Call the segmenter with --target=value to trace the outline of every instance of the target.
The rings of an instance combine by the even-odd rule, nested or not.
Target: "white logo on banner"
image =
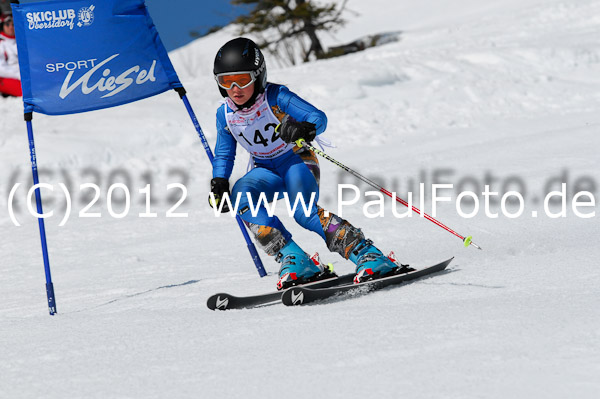
[[[77,25],[80,27],[84,26],[88,26],[92,24],[94,20],[94,15],[93,10],[94,12],[95,7],[93,4],[92,6],[85,8],[81,8],[78,13],[78,17],[79,21]]]
[[[153,60],[152,64],[149,69],[143,69],[138,65],[132,67],[117,76],[112,76],[110,68],[105,68],[102,73],[100,78],[94,83],[90,83],[95,73],[112,60],[120,55],[116,54],[95,65],[75,82],[70,83],[75,70],[70,70],[61,88],[59,96],[64,99],[80,86],[83,94],[88,95],[97,90],[100,92],[109,92],[100,98],[105,98],[113,96],[121,92],[129,87],[133,84],[141,85],[149,81],[156,82],[155,73],[156,60]],[[58,71],[58,68],[48,69],[53,65],[51,64],[46,67],[48,72]],[[74,67],[77,63],[72,63]]]
[[[29,30],[39,30],[46,29],[63,28],[67,27],[72,30],[75,25],[75,19],[78,18],[77,26],[80,27],[88,26],[92,24],[94,20],[94,12],[95,6],[93,5],[89,7],[81,8],[77,14],[74,9],[68,9],[48,11],[30,12],[25,14],[27,21]]]

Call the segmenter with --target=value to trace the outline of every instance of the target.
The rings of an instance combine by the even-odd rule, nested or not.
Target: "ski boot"
[[[354,283],[360,283],[374,279],[384,277],[389,275],[405,273],[416,270],[398,263],[393,252],[387,257],[378,249],[374,246],[372,240],[363,240],[357,245],[351,253],[349,259],[357,265],[356,272],[354,279]]]
[[[276,261],[282,264],[279,273],[279,279],[277,283],[277,289],[282,290],[295,285],[306,283],[320,279],[331,273],[330,268],[324,268],[319,259],[317,254],[311,259],[294,241],[290,240],[280,251],[276,257]]]

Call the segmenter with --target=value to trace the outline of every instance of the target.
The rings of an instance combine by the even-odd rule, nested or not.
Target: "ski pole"
[[[178,93],[186,108],[204,147],[206,153],[212,165],[214,157],[204,134],[187,97],[185,89],[182,87],[174,89]],[[260,276],[263,277],[267,275],[267,273],[264,267],[261,259],[257,251],[255,246],[252,242],[240,216],[236,214],[236,220],[246,242],[248,251],[249,251],[256,268]]]
[[[403,205],[410,208],[414,211],[462,240],[465,247],[469,247],[471,245],[480,250],[482,250],[482,248],[475,244],[472,240],[472,236],[464,237],[429,215],[421,211],[417,208],[409,204],[404,200],[394,195],[389,191],[367,178],[334,159],[322,151],[309,144],[304,139],[300,139],[295,142],[300,147],[304,147],[314,152],[338,166],[364,182],[388,196],[395,199]]]

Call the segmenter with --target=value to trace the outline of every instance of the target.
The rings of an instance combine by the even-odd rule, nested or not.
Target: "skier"
[[[320,173],[316,155],[311,151],[293,144],[298,140],[312,141],[325,130],[327,122],[325,114],[292,92],[285,86],[267,82],[267,70],[263,54],[254,42],[246,38],[236,38],[226,43],[216,54],[213,72],[221,94],[225,99],[217,111],[217,140],[210,188],[214,203],[209,195],[209,204],[214,207],[223,206],[222,212],[230,211],[224,199],[227,194],[233,204],[241,193],[237,212],[253,234],[259,246],[270,256],[276,256],[276,261],[280,263],[278,290],[325,277],[328,272],[318,262],[314,262],[294,241],[291,234],[276,216],[269,216],[265,207],[261,204],[255,217],[250,210],[247,192],[255,208],[260,196],[263,192],[271,202],[276,193],[288,193],[291,205],[295,203],[297,195],[306,205],[314,192],[315,198],[308,217],[301,205],[294,212],[294,220],[303,227],[316,233],[323,238],[329,250],[337,253],[356,264],[356,283],[396,272],[400,266],[387,257],[368,240],[360,229],[317,205]],[[254,168],[236,182],[230,193],[229,180],[233,167],[237,144],[250,153]]]
[[[0,39],[0,92],[4,97],[11,96],[22,96],[16,41],[12,14],[4,14],[0,19],[1,24]]]

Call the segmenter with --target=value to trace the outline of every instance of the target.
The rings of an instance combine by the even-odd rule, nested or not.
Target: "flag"
[[[139,100],[182,86],[168,56],[143,0],[60,0],[13,5],[13,10],[25,111],[54,115],[78,113],[116,106]]]

